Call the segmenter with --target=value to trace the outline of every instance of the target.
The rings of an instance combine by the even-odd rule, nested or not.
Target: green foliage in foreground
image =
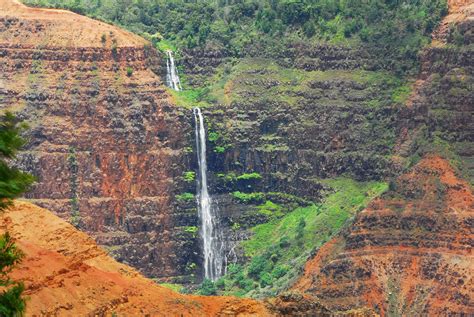
[[[19,134],[27,127],[22,124],[10,113],[6,113],[0,117],[0,212],[12,204],[12,200],[26,191],[33,181],[33,176],[22,172],[16,168],[9,166],[10,160],[14,159],[17,152],[26,142]],[[21,260],[23,254],[16,246],[8,233],[6,233],[0,236],[0,286],[2,290],[0,294],[0,316],[21,316],[25,310],[25,300],[21,296],[24,289],[23,284],[12,280],[7,276],[11,271]]]
[[[201,284],[199,289],[198,292],[200,295],[204,295],[208,296],[211,295],[215,295],[217,294],[217,290],[215,284],[211,280],[207,279],[205,279],[202,284]]]
[[[335,192],[327,197],[321,204],[298,208],[280,218],[274,218],[268,223],[255,226],[252,230],[254,235],[248,240],[241,243],[250,261],[243,265],[231,265],[228,269],[228,274],[215,284],[219,294],[243,295],[257,297],[275,295],[297,277],[301,269],[313,250],[319,248],[333,236],[338,233],[351,217],[364,208],[368,202],[385,191],[389,185],[382,182],[367,182],[363,183],[345,178],[323,181],[334,188]]]

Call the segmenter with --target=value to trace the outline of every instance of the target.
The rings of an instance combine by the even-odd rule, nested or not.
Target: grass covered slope
[[[340,178],[333,180],[324,180],[323,182],[332,188],[332,193],[327,196],[322,203],[298,208],[281,217],[274,218],[267,223],[258,225],[250,229],[253,233],[249,240],[241,243],[248,260],[244,265],[235,264],[228,267],[228,274],[213,284],[209,280],[201,286],[201,292],[208,293],[254,296],[254,297],[273,296],[287,287],[297,278],[303,266],[314,250],[320,247],[343,228],[350,218],[365,207],[369,202],[387,189],[387,184],[380,182],[359,182],[346,178]]]

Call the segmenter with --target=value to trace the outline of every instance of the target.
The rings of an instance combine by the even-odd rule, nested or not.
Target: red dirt
[[[112,44],[111,39],[115,38],[117,47],[142,46],[147,42],[138,36],[103,22],[92,20],[86,17],[68,11],[62,10],[43,9],[26,7],[26,6],[14,0],[0,0],[0,16],[7,16],[29,22],[22,25],[25,29],[14,36],[7,32],[5,33],[0,32],[0,42],[7,42],[13,45],[20,44],[24,46],[34,46],[47,44],[47,46],[66,47],[103,47],[101,36],[106,34],[108,46]],[[46,20],[48,27],[45,29],[41,26]],[[7,39],[1,35],[7,36],[10,35]],[[36,24],[39,28],[34,28]]]
[[[420,161],[412,170],[396,179],[395,187],[359,214],[348,231],[340,235],[322,247],[315,257],[307,263],[303,277],[295,284],[294,289],[318,298],[323,305],[333,311],[345,311],[356,308],[369,307],[383,316],[392,314],[409,315],[427,315],[474,314],[474,308],[471,304],[474,297],[473,281],[474,259],[472,252],[474,209],[474,198],[470,185],[457,177],[454,170],[447,161],[437,156],[429,156]]]
[[[26,256],[20,266],[12,272],[12,278],[24,281],[26,288],[25,294],[29,297],[27,304],[27,316],[62,316],[109,315],[114,312],[119,315],[134,316],[264,316],[270,315],[262,303],[253,300],[222,297],[188,296],[176,293],[145,278],[129,266],[117,262],[100,249],[90,237],[76,229],[47,210],[25,202],[16,202],[15,206],[3,214],[0,219],[1,231],[8,230]]]

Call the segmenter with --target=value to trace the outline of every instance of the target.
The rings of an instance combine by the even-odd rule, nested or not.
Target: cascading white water
[[[197,190],[197,202],[199,214],[201,221],[201,229],[200,231],[203,242],[204,264],[205,278],[209,279],[214,281],[223,275],[224,265],[224,245],[219,228],[219,218],[217,206],[214,206],[208,191],[207,174],[206,145],[206,136],[203,117],[200,108],[194,108],[193,111],[195,123],[195,132],[197,156],[199,167]]]
[[[179,91],[182,89],[180,81],[174,59],[173,54],[171,50],[168,50],[167,53],[168,58],[167,59],[167,76],[166,74],[167,85],[171,88],[177,91]]]

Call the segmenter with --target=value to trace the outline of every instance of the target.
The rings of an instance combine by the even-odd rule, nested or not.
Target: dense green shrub
[[[252,259],[248,268],[248,276],[253,278],[255,279],[259,279],[260,272],[261,273],[265,271],[269,271],[271,268],[271,262],[264,256],[257,256]]]
[[[251,203],[257,203],[262,202],[266,199],[264,194],[259,192],[253,193],[245,193],[238,191],[232,193],[233,198],[237,200],[238,202],[246,204]]]
[[[208,296],[211,295],[215,295],[217,294],[217,290],[215,285],[213,281],[209,279],[205,279],[202,283],[199,288],[199,294]]]
[[[176,199],[179,201],[190,201],[194,199],[195,198],[194,194],[187,192],[184,193],[176,195]]]
[[[13,199],[25,192],[33,182],[34,178],[30,175],[10,166],[18,151],[26,142],[21,136],[26,126],[18,121],[13,114],[8,112],[0,117],[0,212],[12,204]],[[25,309],[25,299],[21,297],[24,287],[22,283],[11,280],[8,275],[11,271],[21,260],[23,253],[18,249],[10,235],[6,232],[0,236],[0,286],[1,290],[0,297],[0,316],[21,316]]]

